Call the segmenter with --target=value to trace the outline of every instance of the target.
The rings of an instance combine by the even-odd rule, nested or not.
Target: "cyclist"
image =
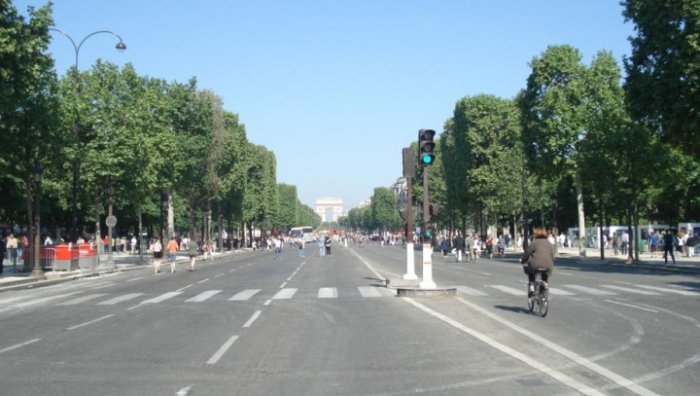
[[[521,260],[524,272],[528,275],[528,296],[534,295],[534,287],[535,275],[538,268],[543,268],[547,271],[541,274],[544,288],[548,288],[547,282],[552,273],[554,265],[554,248],[548,240],[548,234],[546,228],[535,228],[533,232],[533,240],[528,246]]]

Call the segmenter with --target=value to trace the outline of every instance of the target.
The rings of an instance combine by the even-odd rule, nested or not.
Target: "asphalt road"
[[[405,248],[375,245],[342,247],[334,244],[332,256],[319,257],[314,246],[307,247],[305,258],[297,257],[297,249],[284,249],[282,259],[276,261],[270,252],[247,252],[203,263],[191,274],[182,262],[173,275],[165,270],[157,275],[148,269],[78,280],[46,287],[0,293],[0,395],[382,395],[516,395],[696,395],[700,379],[700,281],[697,274],[661,272],[579,262],[575,259],[559,259],[551,283],[551,307],[546,319],[531,314],[526,310],[525,278],[515,256],[467,263],[434,254],[433,277],[438,286],[454,286],[460,291],[457,296],[425,298],[395,297],[392,289],[384,287],[384,278],[400,278],[405,272]],[[421,252],[416,252],[416,272],[421,275]]]

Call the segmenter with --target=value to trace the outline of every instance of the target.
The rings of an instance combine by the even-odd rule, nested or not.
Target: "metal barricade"
[[[78,247],[78,258],[79,266],[80,270],[91,271],[96,271],[98,264],[97,253],[95,249],[90,247],[88,244],[80,244]]]
[[[56,254],[56,249],[51,247],[42,247],[40,250],[40,264],[43,270],[52,270],[54,269]]]

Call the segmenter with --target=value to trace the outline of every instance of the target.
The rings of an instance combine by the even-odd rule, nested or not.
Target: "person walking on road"
[[[0,241],[0,277],[3,273],[4,263],[5,256],[7,255],[7,246],[9,239],[10,238],[1,238]]]
[[[319,254],[321,257],[325,256],[325,240],[323,235],[321,236],[320,236],[318,240]]]
[[[195,264],[196,258],[199,253],[199,247],[195,239],[192,239],[188,244],[188,253],[190,260],[190,272],[194,272],[195,270]]]
[[[674,239],[675,239],[671,231],[667,230],[663,236],[664,260],[664,264],[668,264],[668,253],[670,253],[672,260],[673,264],[676,265],[674,254],[674,244],[675,246]]]
[[[179,247],[176,241],[174,236],[171,236],[167,246],[166,249],[170,263],[171,263],[171,273],[175,272],[176,261],[177,253],[179,249]]]

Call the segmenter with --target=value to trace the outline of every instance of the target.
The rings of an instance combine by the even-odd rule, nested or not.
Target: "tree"
[[[700,147],[697,143],[700,137],[700,44],[700,0],[675,0],[662,2],[651,0],[625,0],[623,14],[626,20],[635,23],[636,36],[630,38],[632,53],[625,61],[627,76],[624,86],[626,97],[632,117],[639,125],[638,131],[645,127],[659,136],[661,143],[667,144],[669,149],[678,150],[671,154],[678,158],[672,166],[680,166],[683,171],[676,177],[674,185],[667,187],[663,193],[667,202],[674,202],[665,211],[669,220],[700,218]]]
[[[375,223],[376,227],[381,227],[385,231],[388,229],[392,230],[398,228],[401,223],[396,205],[396,197],[393,191],[386,187],[376,187],[371,200],[371,214]]]
[[[542,55],[531,62],[532,71],[527,81],[527,86],[520,96],[520,105],[523,122],[523,131],[522,136],[527,166],[543,179],[559,180],[563,176],[568,175],[573,178],[576,192],[579,232],[579,253],[585,256],[585,219],[580,157],[580,143],[586,136],[587,131],[586,118],[586,95],[587,69],[581,62],[581,56],[579,51],[569,45],[549,46]]]
[[[34,169],[43,168],[46,185],[51,186],[51,181],[57,178],[54,166],[61,159],[51,153],[57,152],[60,143],[53,132],[58,122],[57,103],[55,99],[56,79],[53,69],[53,61],[46,53],[50,39],[48,29],[52,24],[50,3],[38,9],[29,6],[29,21],[20,15],[8,1],[0,3],[0,70],[0,132],[4,141],[0,149],[0,173],[4,191],[9,192],[8,197],[18,199],[23,193],[26,198],[27,223],[32,224],[32,215],[33,199],[41,199],[35,196],[33,177]]]

